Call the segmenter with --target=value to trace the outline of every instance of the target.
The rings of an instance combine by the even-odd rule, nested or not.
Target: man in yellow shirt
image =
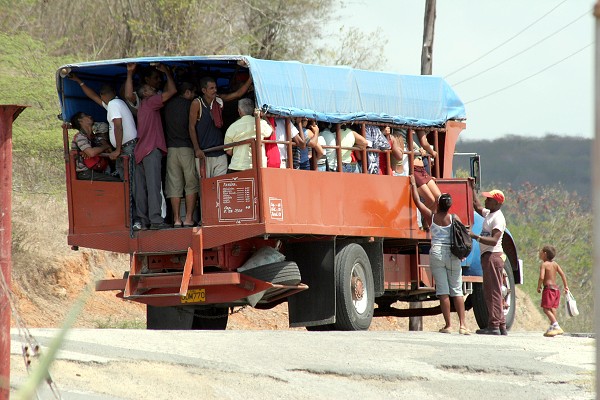
[[[238,111],[241,118],[235,122],[227,129],[224,140],[225,145],[256,137],[256,128],[254,116],[254,103],[250,98],[245,98],[238,101]],[[229,168],[230,172],[234,172],[253,168],[252,161],[252,149],[251,144],[244,144],[227,149],[226,153],[232,156]],[[260,125],[261,134],[263,138],[269,137],[272,132],[272,128],[265,120],[261,120]],[[266,156],[264,146],[261,146],[260,152],[261,156],[262,167],[266,167]]]

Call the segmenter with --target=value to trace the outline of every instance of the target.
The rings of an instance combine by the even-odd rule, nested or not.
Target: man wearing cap
[[[503,307],[502,287],[503,281],[504,265],[502,243],[502,238],[507,225],[504,216],[500,209],[505,199],[503,192],[496,189],[481,194],[486,198],[483,208],[474,190],[474,180],[470,180],[473,191],[473,204],[475,211],[484,218],[482,230],[479,235],[470,232],[470,236],[480,242],[481,262],[483,274],[484,297],[488,312],[488,324],[486,328],[477,330],[476,334],[497,335],[507,335],[506,322]]]

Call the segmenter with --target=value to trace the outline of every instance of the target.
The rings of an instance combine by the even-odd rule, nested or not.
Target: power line
[[[594,44],[596,42],[592,42],[587,45],[573,53],[558,61],[546,67],[539,71],[520,80],[502,88],[497,90],[475,99],[466,102],[463,104],[470,104],[482,99],[486,98],[503,91],[515,86],[535,76],[540,74],[572,57],[586,49]]]
[[[536,24],[552,12],[563,4],[569,0],[564,0],[539,18],[511,37],[502,43],[495,47],[490,50],[474,60],[464,65],[458,69],[450,73],[443,78],[446,79],[451,76],[469,66],[480,60],[493,52],[511,41]]]
[[[456,83],[452,84],[452,86],[457,86],[461,84],[477,77],[491,70],[496,68],[505,63],[526,52],[557,34],[568,27],[576,22],[585,16],[589,15],[590,9],[580,16],[573,20],[556,31],[545,37],[519,52],[508,58],[478,73],[460,81]]]

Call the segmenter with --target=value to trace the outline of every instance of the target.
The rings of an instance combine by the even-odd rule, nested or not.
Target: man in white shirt
[[[286,126],[287,120],[284,118],[279,118],[275,120],[276,140],[279,141],[286,141]],[[290,134],[291,139],[297,146],[303,144],[304,140],[301,135],[298,135],[299,131],[296,126],[292,123],[290,123]],[[288,153],[286,144],[278,144],[278,149],[279,147],[281,161],[280,168],[287,168],[287,159]],[[293,168],[293,164],[292,166],[289,168]]]
[[[501,257],[503,253],[502,244],[503,235],[506,228],[506,222],[503,214],[500,209],[505,199],[503,192],[497,189],[481,193],[486,199],[484,208],[480,203],[474,188],[474,180],[470,180],[473,191],[473,204],[475,211],[484,218],[482,229],[480,236],[471,232],[470,236],[480,242],[481,262],[483,276],[484,296],[488,312],[488,324],[486,328],[477,330],[476,334],[497,335],[507,335],[506,323],[503,306],[502,288],[504,276],[504,261]]]
[[[254,108],[254,103],[250,98],[245,98],[238,101],[238,111],[241,118],[236,121],[227,129],[224,140],[225,145],[256,137],[256,124],[253,116]],[[227,154],[232,156],[228,169],[232,172],[250,169],[253,167],[252,160],[252,147],[250,143],[229,148],[225,150]],[[263,138],[269,137],[272,132],[272,128],[266,121],[261,119],[260,124],[260,132]],[[264,145],[261,145],[260,154],[257,158],[258,162],[261,162],[262,167],[266,168],[267,162]]]

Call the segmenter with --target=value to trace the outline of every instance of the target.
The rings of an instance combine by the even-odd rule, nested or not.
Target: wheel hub
[[[352,279],[351,288],[352,286],[352,294],[353,300],[362,300],[364,293],[364,286],[363,282],[359,277],[355,276]]]

